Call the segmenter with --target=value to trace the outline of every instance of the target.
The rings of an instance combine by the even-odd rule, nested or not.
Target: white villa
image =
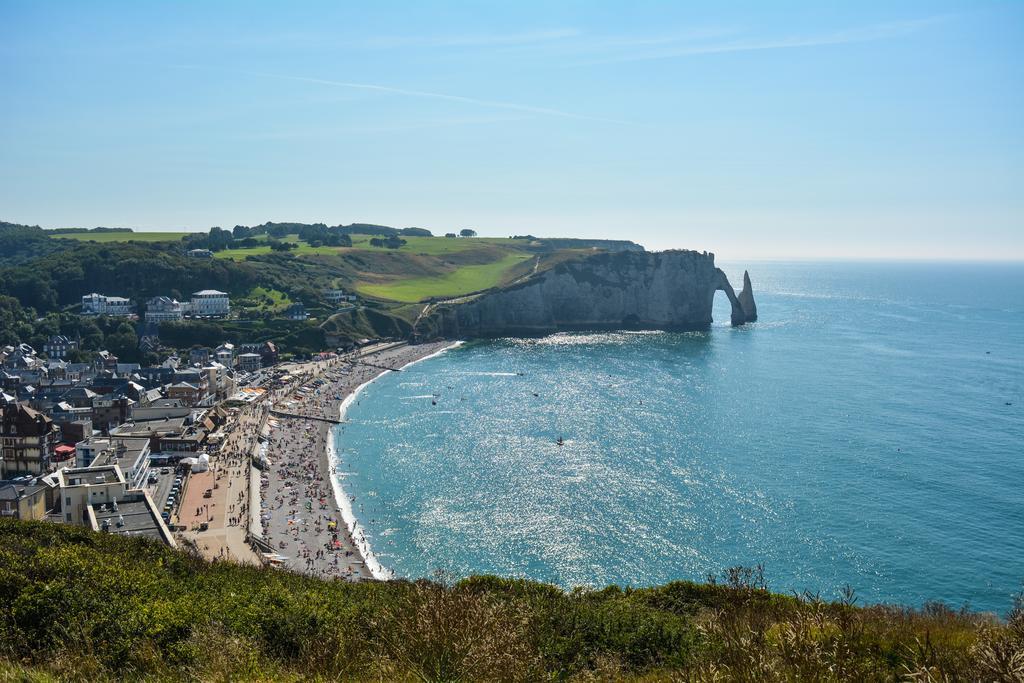
[[[131,300],[126,298],[99,294],[95,292],[82,297],[82,314],[91,315],[127,316],[132,314]]]

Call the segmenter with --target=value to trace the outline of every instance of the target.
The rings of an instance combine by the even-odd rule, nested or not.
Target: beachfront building
[[[81,310],[83,315],[127,316],[132,314],[131,300],[126,298],[113,296],[107,296],[95,292],[82,297]]]
[[[251,373],[261,369],[262,363],[262,357],[257,353],[241,353],[238,358],[238,369],[242,372]]]
[[[234,367],[235,349],[235,345],[229,342],[223,343],[214,350],[214,356],[217,362],[228,368]]]
[[[230,310],[229,297],[227,293],[214,290],[201,290],[192,294],[191,305],[191,313],[196,316],[203,317],[217,317],[229,315]]]
[[[168,321],[179,321],[183,318],[184,310],[183,305],[176,300],[165,296],[157,296],[148,300],[145,316],[146,323],[154,322],[156,323]]]
[[[142,488],[149,470],[149,458],[151,451],[150,439],[146,437],[135,437],[109,436],[107,437],[92,437],[86,440],[95,455],[89,463],[90,467],[117,465],[131,488]],[[80,444],[76,444],[76,462],[79,449]]]
[[[64,523],[88,527],[94,530],[128,536],[142,536],[155,539],[172,547],[176,544],[149,496],[142,490],[131,487],[117,464],[80,468],[66,468],[58,471],[59,497],[60,514]]]

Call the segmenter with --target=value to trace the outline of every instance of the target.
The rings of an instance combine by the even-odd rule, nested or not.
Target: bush
[[[344,583],[223,562],[210,563],[145,539],[121,537],[63,525],[0,519],[0,677],[76,680],[235,680],[270,679],[467,681],[566,680],[1019,680],[1024,667],[1024,608],[1019,604],[1007,622],[934,605],[918,610],[884,607],[857,608],[851,592],[844,600],[829,604],[812,596],[788,597],[771,594],[755,583],[728,585],[678,582],[650,589],[565,590],[529,581],[477,576],[457,583],[442,581]]]

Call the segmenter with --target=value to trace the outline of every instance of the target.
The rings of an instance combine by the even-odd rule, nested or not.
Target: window
[[[66,497],[66,504],[70,506],[71,504],[71,497]]]
[[[66,513],[66,520],[67,522],[71,522],[72,520],[72,516],[70,512]]]

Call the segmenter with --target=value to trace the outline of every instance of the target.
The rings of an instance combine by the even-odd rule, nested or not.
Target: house
[[[48,487],[44,485],[32,484],[7,484],[0,487],[0,518],[11,518],[24,521],[41,520],[46,516],[46,494]]]
[[[167,386],[167,398],[181,401],[190,406],[196,405],[203,399],[204,393],[200,388],[186,382],[181,382]]]
[[[104,313],[109,316],[127,316],[131,315],[132,311],[131,301],[126,298],[110,296],[106,298]]]
[[[234,362],[235,348],[233,344],[226,342],[218,346],[214,351],[214,355],[217,362],[229,368],[234,367]]]
[[[105,305],[106,297],[95,292],[81,297],[81,313],[84,315],[98,315],[102,313]]]
[[[208,363],[211,357],[211,350],[203,347],[196,347],[189,350],[189,363],[193,365],[204,365]]]
[[[323,292],[324,298],[331,303],[336,305],[346,301],[355,301],[357,296],[345,292],[345,290],[339,289],[328,289]]]
[[[269,367],[278,363],[278,350],[275,343],[271,341],[267,341],[262,343],[248,343],[240,345],[240,351],[243,353],[255,353],[261,355],[261,367]]]
[[[15,403],[3,406],[0,424],[0,479],[9,479],[23,474],[38,475],[48,473],[59,437],[58,430],[53,420],[21,403]]]
[[[92,423],[100,430],[107,431],[129,420],[132,408],[137,402],[125,396],[118,397],[111,394],[93,399],[93,408]]]
[[[139,338],[138,348],[143,354],[150,353],[157,353],[161,347],[161,343],[159,337],[156,335],[144,335]]]
[[[191,313],[196,316],[205,317],[218,317],[228,315],[230,311],[229,297],[227,293],[216,290],[201,290],[192,294],[191,305]]]
[[[77,386],[68,390],[61,395],[61,401],[68,404],[74,408],[87,408],[91,410],[93,401],[100,395],[83,386]]]
[[[147,301],[145,319],[147,323],[155,322],[178,321],[183,318],[184,312],[182,304],[176,300],[165,296],[158,296],[152,298]]]
[[[78,342],[63,335],[53,335],[44,343],[43,350],[45,355],[51,359],[62,359],[69,353],[78,349]]]
[[[188,256],[194,258],[199,258],[208,259],[213,257],[213,253],[210,249],[197,248],[186,251]]]
[[[102,367],[107,370],[116,371],[117,366],[119,361],[118,357],[109,351],[105,350],[100,350],[97,355]]]
[[[239,355],[238,360],[238,369],[243,372],[249,373],[257,371],[262,368],[262,357],[257,353],[244,353]]]
[[[295,302],[286,309],[285,316],[291,320],[307,320],[309,316],[304,306],[301,302]]]
[[[81,314],[88,315],[129,316],[132,312],[131,302],[128,298],[101,295],[96,292],[83,296],[81,300]]]

